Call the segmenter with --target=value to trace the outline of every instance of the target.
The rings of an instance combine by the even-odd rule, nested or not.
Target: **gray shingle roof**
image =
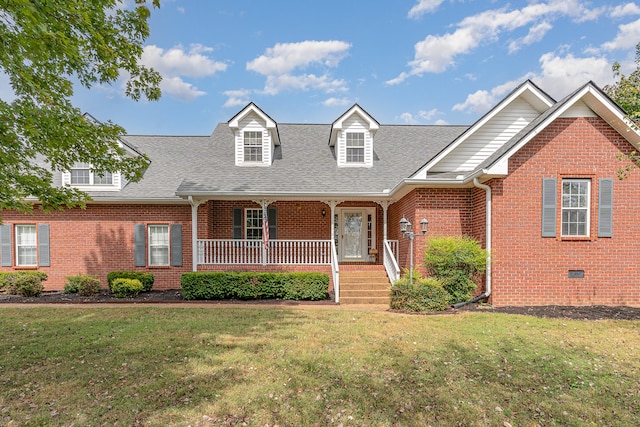
[[[134,200],[180,200],[179,195],[225,195],[250,196],[256,194],[283,195],[336,195],[383,194],[409,176],[468,128],[463,126],[382,125],[374,137],[374,165],[370,168],[338,167],[333,147],[328,146],[331,124],[278,124],[281,145],[276,148],[273,163],[268,167],[252,167],[234,166],[234,135],[226,123],[220,123],[210,136],[125,136],[124,140],[149,156],[151,163],[140,182],[127,184],[121,192],[96,192],[90,193],[95,200],[123,199]]]
[[[281,194],[344,194],[381,193],[392,188],[423,164],[467,128],[466,127],[448,126],[381,126],[374,136],[374,160],[372,168],[338,167],[334,149],[328,145],[331,125],[282,124],[278,125],[282,145],[276,148],[275,159],[270,167],[238,167],[234,165],[234,148],[233,135],[224,123],[217,127],[212,136],[211,157],[198,167],[187,172],[178,190],[181,194],[200,192],[205,194],[214,193],[232,193],[245,194],[258,193]]]

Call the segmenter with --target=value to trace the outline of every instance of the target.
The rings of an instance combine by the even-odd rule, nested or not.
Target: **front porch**
[[[340,269],[349,271],[347,280],[352,281],[353,272],[364,271],[373,271],[375,266],[380,266],[388,279],[389,284],[399,278],[398,256],[399,244],[398,240],[383,240],[382,245],[382,255],[370,250],[367,260],[358,262],[341,260],[338,254],[338,239],[330,240],[306,240],[280,239],[264,241],[252,239],[196,239],[196,264],[194,271],[211,269],[220,270],[243,270],[250,269],[254,271],[308,271],[324,265],[331,274],[331,285],[336,303],[340,303]],[[380,298],[380,285],[368,299],[364,293],[366,288],[362,290],[357,302],[368,301],[373,302]],[[354,291],[345,289],[346,294],[350,294]],[[350,288],[351,284],[344,284]]]

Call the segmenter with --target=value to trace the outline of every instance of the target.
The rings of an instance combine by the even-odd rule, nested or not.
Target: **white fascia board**
[[[455,149],[466,141],[488,122],[505,109],[515,100],[520,97],[533,106],[541,113],[553,105],[553,101],[528,80],[518,89],[512,93],[486,114],[475,123],[456,140],[437,155],[410,178],[426,178],[428,171]]]
[[[293,192],[267,193],[263,192],[245,192],[241,193],[227,192],[216,192],[196,191],[194,192],[176,192],[175,194],[180,197],[186,199],[190,196],[197,199],[234,200],[253,200],[257,198],[263,199],[286,200],[366,200],[388,198],[388,193],[384,191],[378,192],[356,193],[323,193]]]

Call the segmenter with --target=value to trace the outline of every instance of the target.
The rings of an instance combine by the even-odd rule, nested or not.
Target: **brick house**
[[[75,209],[45,214],[37,210],[31,215],[2,211],[0,271],[38,269],[48,273],[47,290],[61,290],[66,276],[82,273],[97,275],[104,281],[109,270],[136,269],[154,272],[157,290],[179,288],[181,274],[188,271],[322,271],[331,276],[330,290],[338,302],[378,302],[387,297],[389,282],[398,279],[401,268],[410,266],[410,241],[400,232],[399,221],[406,217],[415,232],[413,264],[421,269],[423,248],[430,236],[470,235],[490,250],[490,265],[479,293],[495,305],[588,305],[599,304],[640,306],[640,268],[633,258],[640,250],[640,231],[634,227],[640,206],[640,177],[637,173],[618,181],[616,172],[625,165],[617,157],[640,147],[640,135],[626,124],[623,111],[591,82],[557,102],[531,82],[525,81],[472,126],[381,125],[357,103],[331,124],[279,124],[252,102],[208,136],[124,136],[121,141],[133,156],[143,152],[152,160],[140,183],[126,183],[116,174],[99,177],[85,163],[55,176],[54,185],[71,185],[88,191],[94,200],[85,210]],[[381,290],[364,290],[356,283],[363,274],[371,284],[383,275]],[[420,234],[421,219],[429,220],[426,235]]]

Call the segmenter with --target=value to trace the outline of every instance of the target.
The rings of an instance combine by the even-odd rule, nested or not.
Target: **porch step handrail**
[[[400,277],[400,269],[397,260],[397,247],[398,241],[390,241],[386,239],[383,243],[384,250],[383,259],[383,263],[386,271],[391,283],[395,283]],[[393,243],[395,242],[396,251],[394,252],[392,248]]]
[[[340,295],[339,272],[339,265],[338,261],[336,245],[334,240],[331,240],[331,259],[332,275],[334,287],[335,302],[338,303],[340,302]]]
[[[276,239],[268,241],[268,247],[264,248],[263,242],[259,240],[235,239],[198,239],[197,244],[198,254],[198,264],[203,265],[240,264],[250,265],[267,264],[324,265],[330,265],[332,261],[332,242],[328,240],[292,240]]]

